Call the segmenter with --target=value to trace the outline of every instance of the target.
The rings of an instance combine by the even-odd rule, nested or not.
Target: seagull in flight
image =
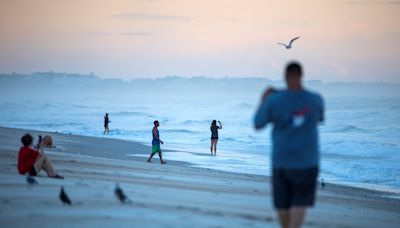
[[[287,49],[291,49],[292,47],[293,42],[301,37],[299,36],[297,37],[296,37],[291,40],[290,41],[288,45],[282,43],[278,43],[278,45],[282,45]]]

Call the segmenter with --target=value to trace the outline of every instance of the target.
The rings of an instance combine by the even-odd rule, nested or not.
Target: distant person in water
[[[18,156],[18,170],[21,175],[23,175],[27,173],[32,176],[37,176],[42,169],[46,172],[49,177],[60,179],[65,179],[56,173],[51,162],[47,156],[47,155],[40,151],[42,147],[43,142],[39,142],[37,146],[37,150],[32,149],[33,137],[27,132],[21,139],[22,145],[24,146],[20,148]]]
[[[111,121],[109,120],[108,113],[106,113],[104,119],[104,134],[109,133],[109,124]]]
[[[218,140],[218,130],[221,129],[222,129],[222,125],[220,121],[218,121],[219,125],[219,126],[216,125],[217,121],[215,120],[213,120],[211,126],[210,125],[211,137],[211,148],[210,146],[211,155],[216,155],[217,146]]]
[[[159,127],[159,121],[157,120],[154,121],[154,126],[152,130],[152,137],[153,135],[152,144],[152,151],[150,156],[147,161],[147,162],[151,162],[151,160],[156,153],[158,153],[160,159],[160,163],[162,164],[166,164],[167,163],[163,160],[162,155],[160,144],[163,144],[163,142],[160,138],[158,127]]]
[[[304,89],[302,83],[302,69],[300,63],[292,62],[287,65],[285,75],[287,89],[279,91],[270,88],[266,90],[263,96],[258,110],[255,116],[254,123],[256,129],[260,129],[264,127],[269,123],[273,124],[272,137],[272,184],[274,203],[277,210],[280,223],[282,228],[297,228],[302,226],[306,213],[307,208],[314,205],[316,190],[316,180],[319,168],[319,154],[318,123],[324,121],[324,105],[321,96]]]

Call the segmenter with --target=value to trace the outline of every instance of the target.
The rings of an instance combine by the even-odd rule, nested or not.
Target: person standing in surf
[[[108,113],[106,113],[104,119],[104,132],[103,134],[109,133],[109,124],[111,121],[109,120]]]
[[[218,138],[218,129],[222,129],[222,125],[220,121],[218,121],[219,125],[219,126],[216,125],[217,121],[215,120],[213,120],[211,126],[210,125],[211,137],[211,145],[210,149],[211,155],[216,155],[217,146]]]
[[[152,130],[152,137],[153,135],[152,144],[152,152],[150,156],[147,161],[147,162],[151,162],[151,160],[156,153],[158,153],[160,159],[160,163],[162,164],[166,164],[162,157],[162,153],[161,151],[160,144],[163,144],[163,142],[160,138],[158,127],[159,127],[159,121],[157,120],[154,121],[154,126]]]

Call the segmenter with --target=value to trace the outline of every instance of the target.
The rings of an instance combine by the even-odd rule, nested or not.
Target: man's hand
[[[265,101],[269,96],[275,92],[277,92],[277,91],[276,89],[272,87],[268,87],[265,91],[262,97],[262,101]]]
[[[164,141],[160,140],[160,143],[163,144],[163,142]]]

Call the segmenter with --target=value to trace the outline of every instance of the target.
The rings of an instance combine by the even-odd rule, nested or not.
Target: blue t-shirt
[[[273,148],[272,158],[273,168],[296,169],[311,168],[319,165],[319,141],[317,123],[324,120],[324,106],[323,101],[320,95],[304,90],[297,91],[287,90],[283,90],[271,94],[261,105],[255,116],[254,122],[257,127],[263,127],[269,123],[273,124],[272,136]]]

